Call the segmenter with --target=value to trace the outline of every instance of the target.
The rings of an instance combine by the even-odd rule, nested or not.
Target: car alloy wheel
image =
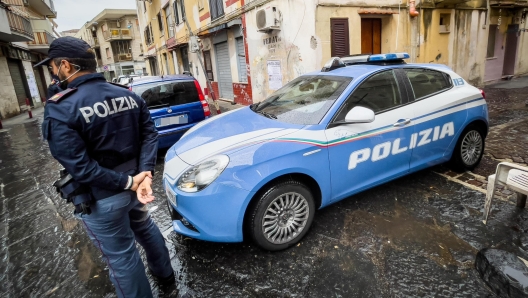
[[[462,141],[461,148],[461,155],[462,159],[466,165],[472,165],[476,163],[479,159],[482,153],[483,149],[483,140],[480,133],[475,130],[470,130],[464,137]]]
[[[454,150],[450,162],[452,169],[458,172],[461,172],[474,169],[480,162],[484,153],[485,143],[485,134],[480,126],[473,124],[471,124],[461,133]]]
[[[295,244],[301,240],[308,231],[312,223],[314,216],[316,207],[311,189],[301,182],[293,180],[285,180],[264,188],[248,207],[248,212],[246,218],[247,231],[257,245],[264,249],[272,251],[277,251],[285,249]]]
[[[265,212],[265,215],[262,220],[262,231],[268,241],[274,244],[284,244],[296,238],[303,230],[306,226],[310,211],[310,207],[307,200],[300,194],[296,192],[289,192],[276,197],[268,206]]]

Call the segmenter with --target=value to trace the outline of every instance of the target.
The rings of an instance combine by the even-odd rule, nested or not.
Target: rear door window
[[[404,73],[405,72],[411,84],[414,95],[417,100],[448,89],[451,87],[450,81],[448,80],[447,75],[441,72],[433,70],[427,69],[404,69]]]
[[[191,103],[199,101],[199,98],[195,83],[194,81],[174,81],[170,82],[163,82],[151,83],[135,86],[133,86],[132,91],[145,100],[148,107],[152,109]]]

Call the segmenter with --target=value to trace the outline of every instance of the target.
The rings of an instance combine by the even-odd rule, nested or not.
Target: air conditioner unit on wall
[[[280,30],[281,20],[281,14],[278,9],[274,6],[268,6],[256,12],[256,21],[257,27],[259,32],[268,32],[272,30]]]

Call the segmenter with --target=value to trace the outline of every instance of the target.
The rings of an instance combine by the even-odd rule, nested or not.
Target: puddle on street
[[[349,211],[345,219],[341,242],[361,250],[373,259],[374,263],[380,264],[383,260],[383,251],[389,247],[393,249],[423,256],[432,260],[442,267],[453,265],[456,266],[469,267],[473,264],[462,264],[454,258],[453,253],[476,254],[476,249],[452,233],[449,224],[441,226],[433,218],[432,222],[421,221],[411,215],[396,202],[393,212],[381,215],[373,214],[363,210]]]

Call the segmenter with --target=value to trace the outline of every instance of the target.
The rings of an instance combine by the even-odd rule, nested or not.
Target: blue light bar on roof
[[[380,54],[370,55],[368,60],[369,62],[376,61],[388,61],[406,59],[410,58],[410,55],[407,53],[390,53],[386,54]]]

